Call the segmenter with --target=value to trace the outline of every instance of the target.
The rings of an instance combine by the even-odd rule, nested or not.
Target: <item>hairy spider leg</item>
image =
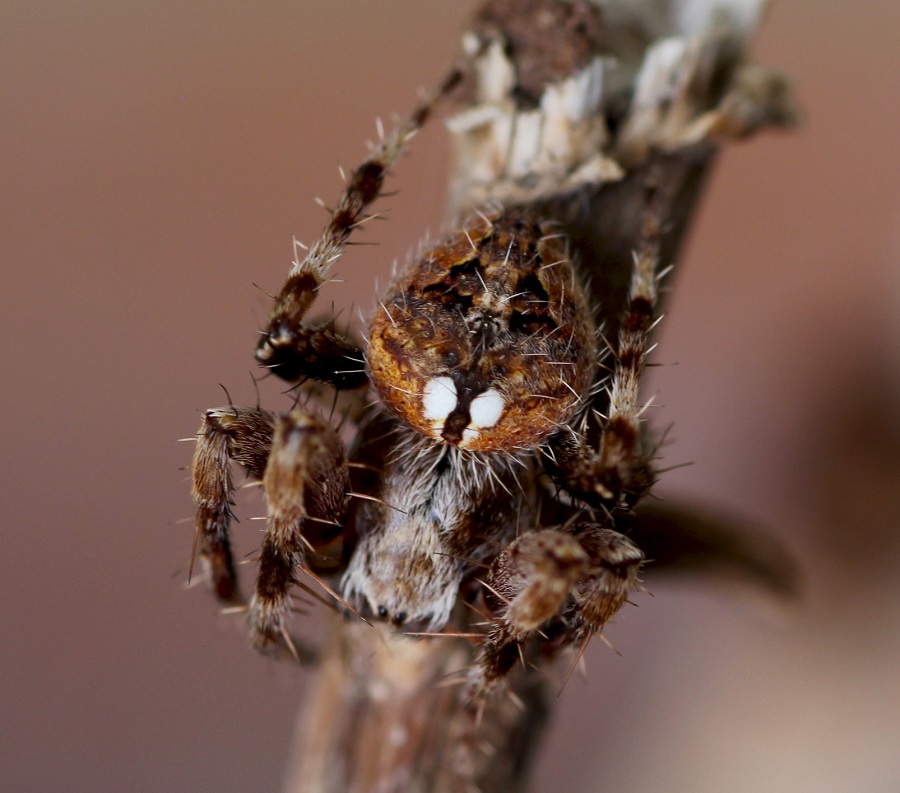
[[[194,548],[194,555],[204,563],[218,599],[241,604],[229,535],[233,512],[232,461],[242,466],[250,477],[262,481],[267,500],[267,524],[259,556],[259,573],[246,614],[254,643],[260,649],[287,641],[284,620],[290,609],[290,590],[296,582],[295,573],[303,564],[312,569],[328,569],[342,533],[350,489],[349,473],[343,445],[331,424],[299,407],[278,418],[259,408],[228,406],[207,410],[199,429],[192,469],[193,493],[197,509]]]
[[[654,476],[649,462],[653,451],[643,449],[641,439],[641,416],[647,406],[640,403],[639,386],[647,356],[652,349],[649,340],[656,323],[654,316],[657,297],[657,268],[660,244],[659,214],[655,188],[648,186],[648,196],[639,250],[635,253],[628,304],[621,321],[613,353],[614,357],[612,375],[608,386],[609,406],[601,428],[599,449],[592,448],[583,434],[570,427],[563,428],[549,440],[544,465],[557,483],[576,498],[609,514],[618,509],[629,509],[653,484]]]
[[[318,416],[296,406],[291,412],[277,420],[263,479],[267,502],[267,525],[259,556],[259,568],[255,591],[249,603],[248,621],[254,645],[260,649],[280,643],[285,637],[284,619],[290,608],[290,591],[297,582],[296,573],[303,566],[327,565],[327,558],[316,558],[342,534],[349,497],[350,481],[344,446],[333,427]]]
[[[454,68],[437,88],[425,98],[409,117],[397,125],[391,133],[384,137],[365,160],[351,175],[321,235],[301,260],[300,246],[295,239],[293,264],[288,277],[277,297],[265,330],[256,351],[256,360],[282,378],[291,381],[306,377],[331,384],[337,388],[356,388],[366,383],[366,374],[360,363],[361,352],[354,342],[340,334],[329,324],[321,328],[304,327],[302,320],[315,299],[317,291],[326,280],[334,263],[342,254],[354,229],[373,217],[367,210],[381,194],[385,176],[441,102],[462,79],[462,71]]]
[[[624,603],[634,586],[644,557],[640,550],[622,534],[594,523],[580,522],[554,529],[544,529],[523,534],[500,553],[493,562],[485,588],[485,601],[499,612],[483,643],[468,682],[474,700],[482,697],[504,680],[518,659],[525,657],[522,643],[557,616],[567,628],[560,636],[562,644],[585,643],[593,634],[602,630]]]
[[[229,529],[234,516],[232,511],[234,486],[229,462],[233,461],[241,465],[250,477],[262,480],[274,429],[273,414],[259,408],[229,406],[206,410],[198,432],[192,466],[192,493],[196,508],[195,534],[191,562],[191,575],[195,560],[199,558],[209,577],[218,598],[225,601],[239,599],[236,573],[230,544]]]

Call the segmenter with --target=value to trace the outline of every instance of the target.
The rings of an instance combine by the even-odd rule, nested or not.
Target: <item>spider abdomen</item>
[[[371,378],[386,405],[409,426],[437,440],[472,451],[511,452],[535,447],[573,415],[593,377],[596,357],[595,335],[587,304],[561,234],[548,234],[543,225],[524,213],[512,211],[492,215],[435,245],[395,279],[370,324],[368,362]]]

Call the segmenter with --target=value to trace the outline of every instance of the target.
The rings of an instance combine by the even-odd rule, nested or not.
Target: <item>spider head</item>
[[[517,211],[494,215],[432,247],[396,278],[372,320],[368,358],[370,375],[384,402],[408,425],[437,440],[469,450],[507,453],[536,446],[573,415],[592,379],[596,356],[595,336],[587,304],[560,235],[547,235],[539,223]]]

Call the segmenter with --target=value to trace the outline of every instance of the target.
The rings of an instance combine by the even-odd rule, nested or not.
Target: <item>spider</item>
[[[220,406],[204,412],[191,472],[197,511],[194,548],[220,600],[245,604],[252,643],[259,649],[294,647],[287,626],[292,595],[302,570],[323,584],[351,612],[396,630],[427,635],[470,625],[474,613],[488,619],[467,681],[471,696],[479,697],[502,683],[525,650],[549,655],[566,646],[582,647],[608,624],[637,584],[644,554],[623,532],[633,508],[654,482],[654,448],[644,429],[638,389],[655,320],[660,232],[654,184],[648,183],[641,245],[635,252],[630,289],[611,337],[606,339],[592,309],[583,262],[570,254],[566,237],[550,218],[526,203],[484,206],[398,271],[372,314],[364,349],[330,323],[307,323],[307,313],[354,230],[368,219],[386,175],[440,103],[464,78],[457,68],[354,170],[318,241],[303,255],[295,243],[295,260],[255,352],[258,363],[289,383],[323,383],[340,392],[375,395],[375,402],[358,417],[354,443],[346,450],[337,430],[306,402],[278,415],[259,407]],[[229,539],[233,500],[232,462],[263,484],[268,512],[254,592],[247,602],[240,597]]]

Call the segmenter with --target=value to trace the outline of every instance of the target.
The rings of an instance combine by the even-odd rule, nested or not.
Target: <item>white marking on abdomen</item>
[[[424,416],[427,420],[444,422],[456,406],[458,401],[456,387],[454,381],[449,377],[442,376],[433,378],[426,383],[422,398]]]
[[[469,426],[475,429],[486,429],[494,426],[499,420],[505,410],[505,400],[500,392],[492,388],[480,394],[473,399],[470,408],[470,416],[471,422]]]

